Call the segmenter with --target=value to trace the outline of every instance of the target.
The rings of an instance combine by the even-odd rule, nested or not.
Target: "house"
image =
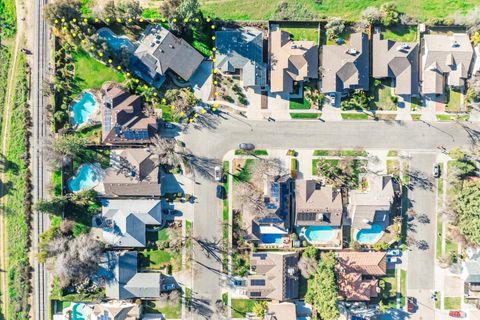
[[[102,109],[102,143],[112,145],[123,145],[148,143],[152,137],[157,133],[157,121],[155,117],[146,115],[142,109],[142,102],[141,97],[131,94],[119,85],[114,83],[107,83],[102,88],[102,98],[103,102]]]
[[[445,87],[447,86],[459,89],[463,89],[465,85],[465,81],[468,77],[473,55],[473,49],[467,34],[462,34],[456,33],[451,35],[447,34],[427,34],[423,36],[423,45],[421,78],[422,86],[422,93],[426,95],[431,94],[437,95],[445,93]]]
[[[162,225],[162,212],[160,200],[130,199],[108,199],[103,201],[102,210],[102,221],[101,225],[103,238],[104,242],[116,248],[144,248],[146,245],[146,232],[147,226],[157,226]]]
[[[263,320],[286,320],[297,319],[296,310],[296,305],[291,302],[269,302],[267,305],[267,310]]]
[[[324,185],[314,180],[296,180],[295,185],[295,205],[296,209],[295,222],[296,227],[321,226],[327,226],[340,227],[342,222],[343,209],[341,193],[339,189],[335,189],[330,185]]]
[[[260,253],[251,253],[250,266],[251,273],[248,277],[247,284],[247,296],[252,299],[264,299],[281,301],[290,300],[298,298],[299,279],[298,270],[298,253],[294,252],[264,252]]]
[[[370,301],[371,298],[377,298],[379,291],[377,277],[386,275],[386,252],[338,252],[337,257],[336,271],[337,279],[337,286],[339,299],[349,301]]]
[[[288,32],[281,30],[279,24],[271,24],[269,32],[269,46],[270,68],[270,91],[273,93],[282,93],[289,94],[295,92],[295,84],[313,79],[318,79],[318,45],[312,41],[292,41]]]
[[[142,305],[140,304],[123,301],[111,301],[107,303],[98,303],[93,306],[92,320],[136,320],[141,319],[142,309]]]
[[[347,44],[339,45],[324,45],[322,48],[321,62],[322,60],[322,72],[321,93],[336,93],[341,95],[346,94],[351,90],[356,89],[361,89],[365,91],[369,91],[369,41],[368,36],[364,33],[352,33]]]
[[[400,42],[384,39],[380,32],[373,33],[372,68],[372,76],[377,79],[390,78],[394,83],[395,93],[398,95],[418,95],[419,90],[418,67],[418,44],[414,42]]]
[[[137,267],[137,251],[125,251],[123,252],[116,252],[113,254],[115,265],[113,271],[114,279],[106,282],[106,297],[109,299],[123,300],[127,299],[144,298],[159,298],[161,291],[162,274],[159,272],[138,272]]]
[[[168,72],[172,72],[187,82],[199,67],[204,59],[204,57],[184,40],[180,38],[178,38],[166,29],[158,25],[151,25],[146,28],[139,45],[133,54],[131,61],[131,68],[136,75],[148,83],[158,87],[162,86]]]
[[[242,86],[247,87],[263,89],[266,85],[266,77],[267,67],[263,60],[263,33],[253,28],[238,28],[240,29],[217,31],[215,34],[215,45],[216,49],[215,56],[215,68],[219,70],[223,73],[239,76]]]
[[[126,197],[160,197],[160,185],[158,163],[158,157],[145,149],[131,148],[127,149],[113,149],[111,155],[111,167],[105,170],[105,174],[103,180],[104,194],[106,198]]]
[[[470,302],[474,303],[478,306],[480,302],[480,263],[477,259],[463,262],[463,264],[461,277],[464,282],[464,298]]]
[[[396,184],[394,184],[391,176],[385,175],[381,176],[375,175],[367,176],[368,186],[368,190],[352,190],[349,195],[349,212],[351,219],[352,228],[356,230],[365,229],[369,229],[374,225],[378,225],[384,228],[389,225],[389,213],[394,200]]]

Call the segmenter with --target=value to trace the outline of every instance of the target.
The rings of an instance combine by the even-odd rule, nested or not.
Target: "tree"
[[[459,147],[458,147],[451,149],[448,154],[453,160],[461,161],[465,160],[466,154],[466,153],[462,151]]]
[[[345,28],[345,24],[343,20],[342,19],[337,17],[334,17],[329,20],[325,26],[326,30],[326,33],[329,39],[333,39],[339,35],[343,32]]]
[[[237,201],[242,204],[243,213],[250,215],[254,215],[260,217],[268,215],[268,210],[266,209],[264,200],[263,193],[258,190],[254,185],[248,182],[243,182],[234,187],[234,195]]]
[[[170,104],[174,106],[173,113],[177,116],[185,115],[197,104],[198,100],[194,95],[190,88],[182,88],[180,89],[172,89],[168,90],[165,94],[165,98],[168,102]]]
[[[157,136],[152,139],[152,145],[149,146],[147,150],[151,153],[158,156],[157,164],[160,165],[172,167],[176,167],[184,165],[186,162],[186,153],[184,149],[175,139],[171,138],[165,138]]]
[[[370,6],[361,12],[361,18],[369,24],[372,25],[381,22],[381,21],[383,17],[383,12],[378,9],[378,8]]]
[[[254,182],[258,188],[263,188],[264,182],[270,183],[276,181],[284,181],[288,178],[289,174],[284,164],[280,158],[266,158],[268,159],[261,158],[254,162],[250,168],[251,178],[250,180]]]
[[[479,44],[480,44],[480,32],[477,31],[475,32],[471,35],[471,40],[474,46],[475,46]]]
[[[266,301],[256,301],[253,307],[253,313],[258,317],[263,318],[265,315],[268,309],[268,306]]]
[[[476,245],[480,245],[480,181],[476,181],[466,185],[455,197],[452,203],[452,208],[457,216],[457,225],[461,233],[465,236],[466,240]]]
[[[81,2],[78,0],[58,0],[53,2],[48,3],[44,8],[44,17],[50,24],[54,24],[56,19],[60,21],[62,19],[69,21],[74,18],[78,19],[81,15]]]
[[[177,17],[177,9],[181,3],[183,1],[179,0],[163,0],[159,8],[161,15],[170,21]]]
[[[191,20],[199,15],[199,8],[200,6],[198,0],[182,0],[176,11],[179,18],[183,19],[187,19]]]
[[[298,267],[300,271],[302,276],[306,279],[308,279],[314,274],[318,264],[316,258],[307,256],[308,255],[303,254],[300,259],[298,263]]]
[[[51,146],[52,151],[56,153],[57,156],[61,157],[66,156],[79,157],[85,153],[88,141],[86,138],[80,137],[76,135],[64,135],[54,140]]]
[[[352,188],[357,187],[358,183],[357,178],[358,173],[365,171],[365,166],[363,162],[354,159],[350,157],[348,157],[341,160],[337,163],[335,163],[325,159],[321,159],[317,161],[316,166],[317,172],[319,176],[325,179],[326,183],[332,185],[336,188]]]
[[[57,196],[59,197],[54,197],[50,200],[42,199],[35,203],[33,207],[34,211],[35,211],[57,215],[61,215],[64,207],[67,202],[68,201],[66,197],[62,196]]]
[[[381,5],[380,10],[382,13],[382,24],[385,26],[389,26],[393,24],[395,24],[399,22],[399,17],[400,13],[398,12],[396,4],[392,2],[388,2]]]
[[[312,315],[312,319],[316,319],[329,320],[335,320],[338,318],[339,314],[336,302],[337,302],[337,286],[335,278],[335,262],[336,264],[334,253],[330,252],[322,254],[320,261],[312,278],[308,280],[308,288],[305,297],[305,301],[313,306]]]

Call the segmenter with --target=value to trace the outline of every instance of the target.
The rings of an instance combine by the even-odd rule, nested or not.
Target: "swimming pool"
[[[93,95],[89,91],[81,94],[80,98],[71,108],[73,115],[73,125],[79,125],[84,124],[97,109],[97,105]]]
[[[74,320],[85,320],[91,314],[91,310],[88,306],[83,303],[76,303],[72,306],[72,310],[71,319]]]
[[[120,37],[118,36],[109,29],[107,28],[101,28],[97,33],[99,37],[104,39],[113,50],[117,52],[120,52],[123,47],[127,49],[129,53],[133,52],[135,48],[131,41],[128,39],[124,37]]]
[[[305,228],[305,230],[303,234],[307,241],[312,242],[324,242],[332,240],[335,236],[335,232],[333,228],[329,226],[310,226]]]
[[[282,238],[285,236],[282,234],[263,234],[262,233],[261,238],[262,243],[269,244],[281,244],[282,242]]]
[[[90,164],[83,164],[78,170],[76,175],[68,181],[68,186],[71,191],[75,193],[81,191],[93,188],[94,187],[99,184],[98,170],[97,166]]]
[[[356,240],[360,243],[367,244],[372,244],[377,242],[381,236],[383,232],[383,228],[382,225],[376,224],[372,224],[370,228],[365,229],[361,229],[357,232],[356,236]]]

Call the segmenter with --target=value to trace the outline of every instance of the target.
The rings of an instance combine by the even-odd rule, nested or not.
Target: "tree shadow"
[[[10,181],[5,182],[1,181],[0,182],[0,198],[4,197],[6,195],[11,195],[12,193],[13,183]]]
[[[18,174],[19,169],[18,164],[7,159],[5,155],[0,153],[0,168],[1,172],[7,173],[5,172],[10,172],[16,175],[17,174]]]
[[[210,158],[205,157],[197,156],[193,154],[188,154],[184,157],[186,158],[188,163],[192,168],[195,172],[208,179],[213,180],[213,175],[214,167],[219,165],[222,164],[218,160]]]
[[[433,189],[434,184],[430,178],[423,172],[417,169],[413,169],[408,172],[409,180],[410,182],[408,186],[409,190],[413,190],[417,187],[426,190],[432,191]]]

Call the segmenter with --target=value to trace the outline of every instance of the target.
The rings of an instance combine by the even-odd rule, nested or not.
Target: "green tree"
[[[343,32],[345,28],[345,24],[343,20],[342,19],[337,17],[334,17],[329,20],[325,26],[327,36],[329,39],[333,39],[338,36]]]
[[[268,309],[268,306],[266,301],[256,301],[253,307],[253,312],[257,317],[261,317],[263,319]]]
[[[198,101],[198,100],[194,95],[190,88],[183,88],[181,89],[171,89],[166,92],[165,97],[169,104],[174,105],[173,113],[179,116],[181,113],[186,114],[189,112]]]
[[[462,151],[459,147],[454,147],[456,148],[451,149],[448,154],[453,160],[462,161],[465,159],[466,153]]]
[[[457,225],[462,233],[468,241],[476,245],[480,245],[480,181],[475,181],[475,182],[467,184],[455,197],[452,204],[452,208],[456,215]]]
[[[61,215],[64,207],[67,204],[68,200],[66,197],[62,196],[57,196],[49,200],[43,199],[34,204],[33,209],[40,212],[53,214],[56,215]]]
[[[50,24],[54,24],[56,19],[60,21],[65,18],[65,21],[69,21],[74,18],[79,19],[81,16],[80,8],[81,10],[81,2],[78,0],[58,0],[53,2],[48,3],[44,8],[44,16]]]
[[[381,20],[383,25],[385,26],[389,26],[393,24],[395,24],[399,22],[400,13],[398,12],[396,4],[392,2],[388,2],[381,5],[380,10],[383,14]]]
[[[57,155],[62,156],[69,156],[76,157],[80,156],[85,153],[86,149],[87,139],[85,138],[74,135],[64,135],[53,141],[52,145],[52,149]]]
[[[333,320],[338,318],[339,314],[336,302],[337,300],[337,288],[335,276],[335,264],[336,262],[334,253],[330,252],[322,254],[320,261],[312,278],[308,280],[308,288],[305,297],[305,302],[313,305],[312,319]]]

